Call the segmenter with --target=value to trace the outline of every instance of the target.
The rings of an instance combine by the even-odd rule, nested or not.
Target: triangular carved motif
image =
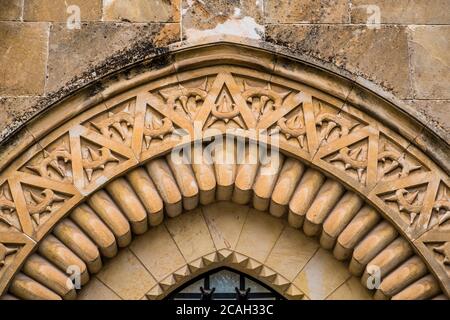
[[[307,138],[307,132],[305,122],[304,114],[302,106],[299,106],[288,114],[278,120],[276,124],[272,133],[279,133],[287,142],[292,144],[297,147],[304,148],[308,149]]]
[[[447,272],[450,277],[450,241],[445,241],[447,242],[434,242],[427,244],[428,249],[433,252],[437,260]]]
[[[121,103],[108,109],[108,111],[102,113],[87,121],[84,125],[90,129],[100,134],[104,137],[125,145],[131,148],[131,143],[135,118],[135,113],[136,99],[134,98]]]
[[[107,170],[119,164],[125,160],[123,157],[112,151],[108,148],[104,146],[97,145],[83,139],[81,139],[82,161],[82,166],[88,183],[90,183],[96,179],[101,176],[102,172]]]
[[[450,187],[442,181],[439,186],[437,194],[433,206],[433,215],[431,225],[435,225],[436,224],[440,227],[446,225],[450,226]]]
[[[230,73],[220,73],[213,82],[203,105],[198,111],[194,120],[202,124],[203,129],[207,129],[213,127],[220,130],[224,130],[228,128],[233,128],[250,129],[256,127],[256,120],[251,110],[242,95],[241,90]]]
[[[194,84],[181,84],[168,88],[160,90],[159,92],[164,99],[169,109],[182,116],[192,122],[196,117],[199,110],[202,106],[208,93],[208,77],[206,77]]]
[[[153,145],[158,145],[165,141],[165,139],[173,140],[175,137],[173,134],[175,130],[180,131],[180,127],[176,126],[171,119],[163,115],[153,108],[149,106],[146,114],[144,128],[144,150],[149,150]],[[180,134],[178,135],[176,139],[178,142]]]
[[[5,231],[9,231],[10,228],[13,227],[21,231],[21,227],[17,213],[16,206],[13,200],[10,189],[8,183],[4,183],[3,185],[0,185],[0,232]]]
[[[407,223],[411,226],[416,222],[416,218],[421,214],[423,207],[423,200],[426,189],[426,186],[422,186],[413,188],[404,188],[398,189],[393,192],[389,193],[382,198],[391,208],[397,212],[402,215],[407,215]]]
[[[77,189],[71,184],[56,181],[19,171],[13,174],[8,182],[9,184],[11,197],[14,201],[15,207],[20,224],[20,230],[29,236],[37,240],[44,236],[53,225],[57,221],[82,198]]]
[[[344,111],[330,104],[320,100],[313,99],[315,120],[319,142],[321,147],[336,140],[345,137],[363,127],[363,125],[356,119],[349,115]]]
[[[67,133],[49,145],[39,152],[19,170],[23,172],[28,173],[52,180],[69,183],[72,183],[73,179],[72,168],[72,157],[70,145],[70,140]]]
[[[376,183],[377,171],[378,132],[368,127],[366,127],[337,139],[321,147],[317,152],[316,157],[322,160],[325,166],[329,167],[334,172],[346,179],[351,179],[364,187],[368,187],[372,186]]]
[[[292,92],[288,90],[281,92],[274,89],[272,84],[269,81],[264,87],[256,86],[252,86],[247,80],[243,80],[243,84],[242,95],[245,100],[250,108],[256,120],[258,121],[262,118],[269,116],[275,111],[281,109],[286,97]]]
[[[131,148],[121,143],[108,138],[83,126],[76,126],[70,130],[70,141],[72,152],[73,172],[75,185],[81,190],[87,191],[97,187],[97,181],[106,181],[125,168],[137,163],[136,157]]]
[[[226,127],[230,126],[231,127],[233,123],[239,127],[243,129],[247,129],[241,115],[238,107],[226,86],[224,86],[221,91],[211,110],[211,114],[206,123],[205,128],[218,127],[220,128],[219,123],[220,123]]]
[[[438,177],[432,172],[419,172],[419,173],[387,182],[379,183],[372,192],[376,197],[372,199],[389,213],[391,219],[395,220],[411,237],[416,238],[437,224],[437,217],[433,215],[433,207],[437,198],[437,193],[440,181]]]
[[[378,181],[392,181],[400,178],[404,178],[414,174],[428,171],[422,163],[421,163],[410,154],[406,152],[405,148],[401,146],[385,135],[381,134],[380,136],[378,152]]]

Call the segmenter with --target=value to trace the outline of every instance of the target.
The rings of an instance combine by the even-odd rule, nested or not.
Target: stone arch
[[[177,49],[164,63],[144,71],[138,67],[104,80],[68,97],[28,124],[19,137],[5,148],[0,159],[1,214],[0,233],[2,267],[0,271],[0,290],[5,294],[8,289],[26,298],[37,297],[43,293],[55,297],[49,287],[68,297],[74,296],[60,287],[65,275],[56,271],[74,263],[87,272],[96,273],[101,269],[101,255],[112,258],[119,248],[129,245],[133,234],[142,234],[151,226],[160,224],[165,214],[172,217],[215,201],[235,201],[278,216],[285,216],[292,227],[302,229],[308,236],[318,236],[323,247],[331,250],[338,259],[350,259],[350,271],[364,278],[366,265],[379,265],[384,279],[376,297],[430,298],[449,291],[449,253],[448,144],[432,137],[428,129],[401,109],[349,80],[281,55],[240,45],[218,44]],[[225,133],[246,142],[245,147],[250,150],[251,141],[278,147],[283,152],[273,174],[260,174],[260,164],[207,164],[189,165],[175,163],[165,156],[181,143],[203,149],[200,138],[221,136]],[[224,145],[217,153],[227,155],[236,148]],[[49,269],[55,271],[55,277],[47,277]],[[84,240],[75,244],[75,236]]]

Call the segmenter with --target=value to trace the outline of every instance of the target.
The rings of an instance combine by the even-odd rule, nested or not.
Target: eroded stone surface
[[[122,0],[110,0],[106,1],[103,1],[103,9],[104,13],[103,20],[108,21],[119,21],[142,22],[175,22],[179,21],[180,17],[179,9],[181,0]]]
[[[65,24],[54,24],[51,29],[50,38],[50,45],[48,65],[48,82],[47,91],[54,91],[76,76],[80,76],[88,70],[95,73],[101,62],[104,69],[108,67],[106,59],[139,43],[139,47],[137,51],[124,57],[127,61],[122,63],[127,64],[137,58],[133,55],[144,57],[149,54],[156,48],[161,48],[179,40],[179,24],[146,24],[132,25],[120,23],[85,23],[80,30],[68,30]]]
[[[351,19],[352,23],[366,23],[368,18],[372,16],[376,10],[380,10],[381,23],[419,24],[448,24],[450,21],[450,13],[448,0],[435,0],[431,1],[427,0],[398,0],[394,1],[390,0],[352,0],[351,13]]]
[[[6,136],[16,129],[33,115],[36,110],[33,107],[37,100],[37,97],[9,97],[5,98],[0,98],[0,141]]]
[[[202,1],[196,0],[183,0],[182,11],[183,36],[189,40],[192,40],[207,36],[222,34],[234,35],[258,39],[262,38],[264,30],[263,23],[263,5],[261,1],[248,0],[241,1],[235,0],[230,1],[226,0]]]
[[[349,3],[347,0],[319,0],[315,1],[305,0],[288,0],[284,1],[276,0],[266,0],[264,3],[265,6],[266,22],[269,23],[345,23],[349,21],[349,15],[348,11]]]
[[[63,0],[28,0],[24,2],[24,21],[41,21],[66,22],[74,13],[77,14],[79,8],[80,18],[81,21],[90,21],[101,20],[102,13],[101,8],[102,0],[73,0],[69,1]],[[72,6],[78,7],[78,9],[73,7]]]
[[[308,297],[314,300],[320,300],[324,299],[347,280],[351,276],[344,263],[337,264],[331,253],[320,248],[315,255],[300,273],[294,281],[294,284],[298,286],[302,290],[303,290]]]
[[[132,300],[136,300],[142,298],[149,289],[156,283],[154,279],[145,268],[133,254],[130,250],[126,249],[120,252],[111,263],[107,263],[101,272],[97,276],[97,277],[123,299]]]
[[[0,0],[0,20],[18,20],[21,18],[22,12],[22,0]]]
[[[409,70],[407,32],[405,27],[395,26],[384,26],[379,29],[370,29],[365,26],[335,25],[267,25],[266,30],[266,40],[277,44],[286,46],[321,60],[332,63],[339,67],[371,80],[389,90],[399,97],[407,97],[411,94]],[[389,57],[388,62],[385,57]]]
[[[48,23],[42,23],[30,24],[11,22],[0,22],[0,61],[0,96],[11,95],[38,95],[43,93],[45,84],[47,49]]]
[[[410,26],[409,29],[410,36],[411,62],[413,85],[415,92],[415,98],[424,99],[450,99],[450,93],[450,26]]]
[[[450,144],[450,100],[410,100],[405,102],[412,106],[424,115],[427,121],[427,124],[432,127],[442,128],[445,131],[447,140]]]

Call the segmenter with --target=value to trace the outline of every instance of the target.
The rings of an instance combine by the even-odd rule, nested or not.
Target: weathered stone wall
[[[382,86],[399,98],[414,106],[427,117],[432,124],[450,132],[450,0],[213,0],[0,0],[0,141],[39,110],[36,102],[57,92],[62,92],[69,87],[79,86],[106,73],[110,69],[144,57],[148,53],[176,42],[222,33],[253,38],[285,46],[342,68]],[[71,4],[80,8],[81,28],[72,30],[67,27],[67,21],[73,14]],[[381,20],[379,25],[367,25],[376,14],[379,10]]]

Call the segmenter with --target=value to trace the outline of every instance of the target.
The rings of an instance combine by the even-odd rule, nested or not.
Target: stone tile
[[[253,258],[261,262],[264,262],[274,246],[286,224],[285,220],[278,219],[264,212],[260,212],[254,209],[250,209],[243,227],[238,243],[236,247],[236,251]]]
[[[319,249],[312,259],[308,263],[294,281],[294,284],[298,286],[311,300],[323,300],[336,289],[342,285],[350,276],[350,274],[345,265],[345,264],[336,260],[331,253],[322,249]]]
[[[308,237],[298,230],[290,227],[286,227],[274,247],[266,261],[266,265],[272,268],[291,281],[293,281],[299,273],[315,253],[319,247],[317,240]]]
[[[319,0],[315,1],[307,0],[265,0],[264,2],[266,18],[266,23],[345,23],[349,22],[349,2],[346,0]]]
[[[411,94],[408,52],[408,44],[406,27],[396,26],[384,26],[379,29],[370,29],[364,26],[340,25],[267,25],[266,30],[266,41],[286,46],[301,53],[333,64],[384,87],[400,98],[408,98]]]
[[[410,36],[411,62],[413,84],[416,99],[450,99],[450,30],[450,26],[409,26]]]
[[[124,249],[113,259],[108,262],[97,276],[100,280],[115,292],[119,296],[123,299],[130,300],[136,300],[141,298],[157,283],[152,276],[130,250]]]
[[[103,13],[104,11],[103,20],[106,21],[119,21],[142,22],[176,22],[180,21],[180,0],[109,0],[107,1],[103,1]]]
[[[80,10],[80,21],[96,21],[101,20],[102,14],[101,6],[102,0],[69,0],[71,1],[63,0],[26,0],[24,3],[24,10],[23,17],[24,21],[38,21],[61,22],[66,22],[74,13],[74,12],[70,6],[77,6]]]
[[[22,13],[22,4],[23,0],[0,0],[0,20],[10,21],[15,20],[20,20]]]
[[[143,235],[136,238],[131,244],[130,249],[139,259],[155,278],[159,282],[169,275],[186,264],[186,262],[169,233],[164,225],[159,226],[151,229]]]
[[[51,29],[48,69],[48,91],[55,91],[70,80],[77,76],[89,77],[95,75],[99,76],[117,68],[122,67],[141,59],[151,54],[152,50],[158,47],[164,47],[171,43],[179,40],[179,24],[139,24],[111,23],[83,23],[81,30],[68,30],[65,24],[54,24]]]
[[[405,102],[413,106],[417,110],[424,115],[427,121],[427,125],[432,128],[438,128],[442,129],[445,133],[445,137],[448,143],[450,143],[450,100],[409,100]]]
[[[38,95],[43,93],[45,84],[46,63],[47,55],[48,31],[49,25],[45,23],[28,24],[16,22],[0,22],[0,96],[17,95]]]
[[[215,246],[218,250],[226,248],[233,250],[235,248],[249,209],[248,207],[239,205],[229,202],[219,202],[202,208],[203,213],[211,235],[213,239]]]
[[[414,24],[450,24],[450,13],[448,0],[433,0],[432,2],[428,0],[398,0],[394,1],[390,0],[351,0],[351,19],[352,23],[366,23],[368,16],[373,15],[371,10],[368,14],[369,5],[378,6],[381,16],[381,23]]]
[[[337,289],[333,293],[327,297],[327,300],[372,300],[372,296],[370,293],[370,291],[363,287],[359,279],[355,277],[352,277],[349,279]]]
[[[216,250],[204,218],[200,209],[197,209],[191,212],[184,213],[175,219],[168,219],[165,223],[169,232],[183,255],[188,262],[195,260]]]
[[[39,97],[7,97],[5,98],[0,98],[0,141],[5,137],[10,134],[21,125],[28,120],[34,115],[36,111],[33,107]]]
[[[263,1],[257,0],[240,0],[212,0],[208,1],[192,0],[183,0],[182,7],[182,20],[183,36],[189,40],[200,38],[207,36],[214,36],[220,34],[225,34],[259,39],[262,38],[264,32],[263,21]]]
[[[88,283],[78,294],[77,300],[121,300],[119,296],[118,296],[110,289],[95,277],[93,277]]]

